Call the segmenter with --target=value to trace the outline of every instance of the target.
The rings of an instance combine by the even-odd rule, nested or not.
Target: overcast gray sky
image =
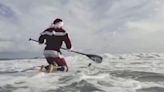
[[[84,52],[93,53],[129,53],[152,52],[158,52],[163,53],[164,51],[164,17],[164,0],[0,0],[0,58],[5,57],[27,57],[31,56],[34,57],[41,56],[43,51],[44,45],[41,46],[33,42],[29,42],[28,39],[31,37],[35,39],[38,39],[39,34],[50,25],[51,22],[56,18],[62,18],[64,22],[64,27],[70,35],[73,45],[74,49]]]

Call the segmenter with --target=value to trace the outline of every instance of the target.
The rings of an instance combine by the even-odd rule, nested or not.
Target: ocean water
[[[39,68],[38,66],[42,65],[47,63],[45,59],[30,59],[8,60],[0,60],[0,92],[164,92],[164,54],[154,53],[144,53],[128,54],[114,55],[106,53],[102,55],[104,61],[100,64],[97,64],[90,60],[84,56],[78,55],[66,57],[68,64],[69,68],[69,72],[62,72],[50,73],[50,74],[38,72]],[[89,68],[88,63],[93,63]]]

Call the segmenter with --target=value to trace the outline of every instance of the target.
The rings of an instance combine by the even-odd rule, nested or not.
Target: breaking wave
[[[107,92],[111,91],[120,92],[163,92],[164,83],[164,79],[163,68],[160,68],[164,65],[163,60],[163,55],[161,54],[146,54],[138,59],[138,55],[142,55],[144,54],[118,55],[104,54],[103,57],[104,58],[102,63],[101,64],[97,64],[90,60],[86,57],[78,55],[76,56],[72,56],[66,57],[66,59],[68,63],[69,69],[70,67],[69,72],[63,73],[64,72],[51,73],[53,74],[42,73],[38,72],[39,68],[38,66],[43,64],[47,64],[45,59],[30,59],[14,60],[10,60],[0,61],[0,92],[32,92],[30,91],[39,92],[94,92]],[[88,68],[88,63],[92,63],[93,64],[89,67]],[[152,57],[148,59],[144,59],[150,56],[152,56]]]

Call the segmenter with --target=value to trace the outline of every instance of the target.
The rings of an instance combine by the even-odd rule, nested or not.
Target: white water
[[[97,64],[93,62],[90,67],[86,66],[91,62],[87,57],[78,55],[74,56],[66,57],[69,67],[69,72],[66,73],[60,72],[50,74],[42,73],[38,73],[38,67],[34,68],[34,69],[22,72],[20,72],[24,70],[34,66],[38,66],[46,63],[45,59],[35,59],[13,60],[8,60],[0,61],[0,92],[164,92],[164,58],[164,54],[149,53],[149,54],[142,53],[140,54],[130,54],[116,55],[106,54],[102,55],[104,59],[101,64]]]

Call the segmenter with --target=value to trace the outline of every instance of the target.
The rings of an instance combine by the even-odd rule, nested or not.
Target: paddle
[[[87,56],[87,57],[97,63],[101,63],[103,59],[101,56],[96,55],[92,54],[88,54],[77,51],[67,49],[62,47],[61,49],[65,50],[79,54]],[[29,37],[29,41],[39,42],[37,40],[30,38]],[[87,65],[90,66],[92,64]]]

